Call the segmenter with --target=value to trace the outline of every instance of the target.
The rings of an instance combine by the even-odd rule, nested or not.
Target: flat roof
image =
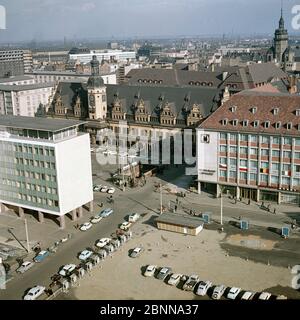
[[[54,82],[50,82],[46,83],[43,83],[23,85],[16,85],[0,84],[0,91],[27,91],[40,89],[52,87],[55,87],[56,83]]]
[[[19,81],[32,80],[34,79],[34,77],[30,75],[22,75],[20,76],[15,76],[7,78],[2,78],[0,79],[0,83],[10,83],[15,81]]]
[[[197,228],[205,223],[203,221],[201,218],[184,215],[168,213],[165,213],[155,219],[156,222],[170,224],[179,226],[193,228]]]
[[[81,125],[87,122],[83,121],[64,119],[54,119],[48,118],[30,117],[18,116],[4,115],[0,117],[0,126],[5,127],[22,129],[37,130],[42,131],[55,132]]]

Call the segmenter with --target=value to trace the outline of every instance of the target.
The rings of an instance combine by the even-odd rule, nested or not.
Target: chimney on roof
[[[213,62],[211,65],[211,72],[215,72],[215,64]]]
[[[226,72],[223,72],[222,76],[222,80],[225,81],[228,75],[228,72],[224,71]]]
[[[298,77],[297,79],[296,75],[291,75],[289,76],[289,80],[288,89],[290,94],[296,94],[298,91],[297,82],[298,84]]]

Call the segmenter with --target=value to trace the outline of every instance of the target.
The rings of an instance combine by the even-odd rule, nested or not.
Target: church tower
[[[285,30],[285,25],[283,17],[283,10],[281,7],[281,17],[279,21],[279,28],[275,30],[274,45],[274,51],[275,59],[276,57],[278,63],[282,63],[284,58],[283,57],[284,52],[285,52],[288,47],[288,33],[286,29]]]
[[[88,81],[87,86],[88,93],[89,113],[89,118],[96,120],[103,120],[106,118],[107,110],[107,101],[106,88],[103,80],[101,76],[100,77],[100,72],[99,68],[100,64],[95,55],[91,62],[91,72],[92,74]]]

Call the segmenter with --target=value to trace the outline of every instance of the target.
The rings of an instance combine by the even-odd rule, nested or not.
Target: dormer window
[[[274,116],[275,115],[278,115],[279,111],[279,108],[274,108],[272,112]]]
[[[221,122],[223,126],[227,125],[228,123],[228,119],[223,119]]]
[[[232,122],[233,126],[237,126],[238,124],[238,119],[234,119]]]
[[[281,122],[276,122],[275,127],[276,129],[280,129],[281,127]]]
[[[257,112],[257,107],[252,107],[251,111],[253,115],[254,114]]]
[[[264,124],[264,128],[268,129],[269,127],[270,129],[270,121],[266,121]]]
[[[231,106],[230,109],[231,112],[234,113],[236,112],[237,108],[237,106]]]
[[[260,122],[258,121],[260,120],[255,120],[253,123],[253,127],[255,128],[259,127]]]
[[[296,116],[300,116],[300,109],[297,109],[296,112]]]
[[[247,127],[249,124],[249,120],[243,120],[242,125],[244,126],[242,127]]]
[[[287,130],[291,130],[293,127],[293,126],[292,122],[288,122],[290,123],[287,123]]]

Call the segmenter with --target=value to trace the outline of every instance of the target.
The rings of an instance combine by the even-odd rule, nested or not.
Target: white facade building
[[[97,58],[97,59],[100,63],[104,60],[109,61],[118,61],[116,62],[131,60],[136,60],[136,52],[134,51],[111,50],[93,50],[89,53],[69,54],[69,59],[72,60],[76,60],[81,63],[85,64],[90,63],[90,62],[95,54]]]
[[[40,104],[42,104],[47,107],[55,90],[56,84],[48,82],[50,83],[35,84],[19,85],[10,84],[2,85],[0,83],[0,114],[5,115],[13,115],[26,116],[33,117],[35,114]]]
[[[48,71],[36,71],[26,74],[33,77],[34,77],[36,83],[45,83],[54,82],[58,83],[58,82],[66,80],[81,79],[88,80],[90,76],[90,74],[80,74],[73,72],[68,72]],[[114,73],[102,75],[101,76],[104,82],[104,84],[117,84],[117,77],[115,73]]]
[[[44,214],[56,215],[59,219],[61,228],[65,228],[65,215],[71,212],[73,220],[82,215],[82,206],[89,204],[92,211],[93,192],[92,187],[92,177],[89,134],[79,132],[77,128],[85,123],[81,121],[7,116],[0,116],[0,213],[7,207],[18,210],[20,217],[24,216],[24,209],[38,211],[40,223],[44,221]]]

